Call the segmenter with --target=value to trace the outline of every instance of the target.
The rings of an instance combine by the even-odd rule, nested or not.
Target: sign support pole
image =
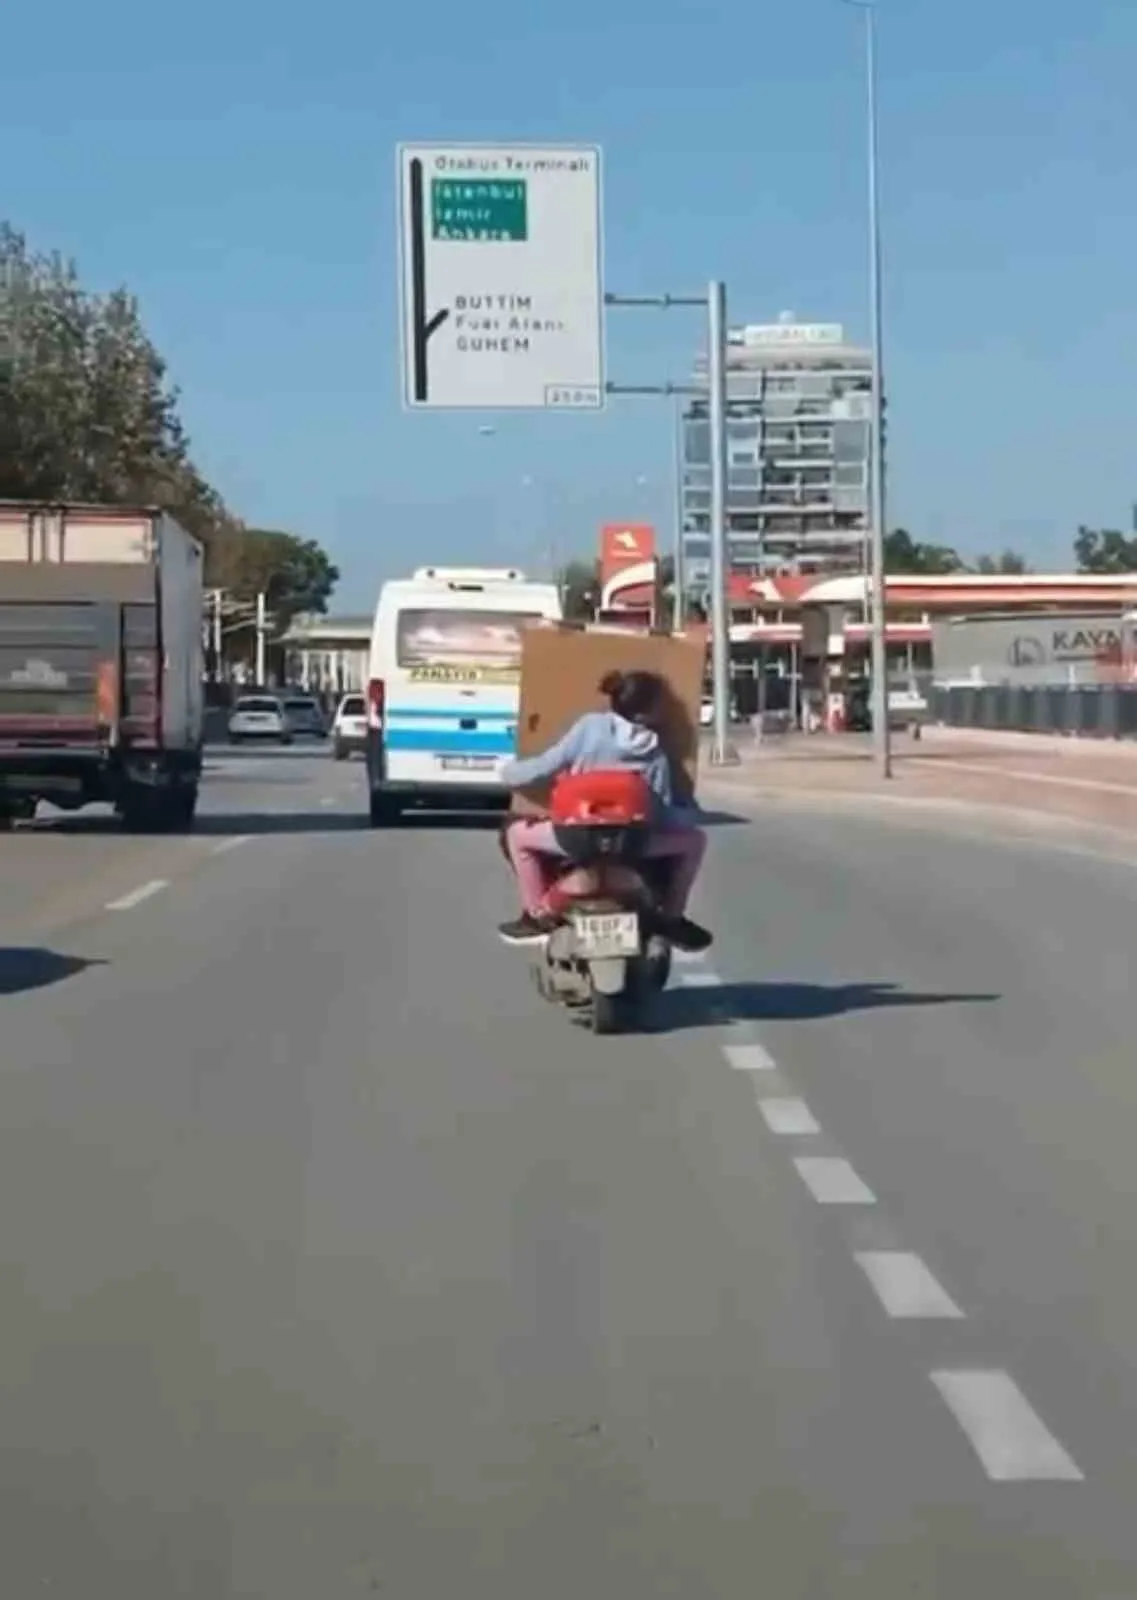
[[[651,386],[607,385],[607,393],[679,395],[708,393],[711,464],[711,602],[712,689],[714,710],[710,763],[715,766],[736,766],[741,759],[729,739],[730,710],[729,555],[727,520],[727,324],[725,283],[712,279],[705,294],[695,297],[665,295],[623,297],[605,294],[606,306],[696,307],[706,311],[708,331],[708,387],[676,385]]]

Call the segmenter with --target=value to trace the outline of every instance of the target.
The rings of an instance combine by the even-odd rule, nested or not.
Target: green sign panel
[[[433,239],[438,241],[499,242],[524,242],[528,240],[527,191],[525,179],[501,180],[472,180],[448,178],[431,180],[431,222]]]

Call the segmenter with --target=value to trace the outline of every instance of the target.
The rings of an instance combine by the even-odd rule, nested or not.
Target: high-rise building
[[[787,314],[778,323],[732,330],[727,340],[728,464],[727,519],[731,570],[749,573],[837,573],[863,570],[870,518],[870,439],[873,371],[871,351],[849,343],[840,324],[800,324]],[[684,412],[682,428],[681,505],[686,587],[693,598],[706,590],[710,572],[710,443],[707,398],[698,394]],[[696,367],[696,383],[706,383],[705,357]]]

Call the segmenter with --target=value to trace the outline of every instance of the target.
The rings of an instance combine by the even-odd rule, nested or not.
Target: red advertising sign
[[[636,523],[610,523],[602,526],[600,565],[601,589],[600,612],[629,611],[646,614],[646,620],[650,623],[654,605],[657,574],[655,531],[652,525]]]

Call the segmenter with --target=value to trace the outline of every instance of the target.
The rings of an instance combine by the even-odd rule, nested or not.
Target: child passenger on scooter
[[[657,800],[658,814],[647,848],[648,856],[672,858],[665,901],[660,912],[660,931],[679,948],[700,952],[712,943],[711,933],[687,917],[687,903],[706,851],[706,836],[695,820],[696,810],[674,803],[670,764],[656,729],[665,693],[665,682],[652,672],[606,673],[598,688],[608,698],[610,710],[583,714],[553,746],[536,756],[512,762],[501,773],[506,786],[515,789],[550,780],[563,773],[628,768],[640,772]],[[546,897],[556,875],[554,863],[564,860],[549,819],[512,819],[505,831],[505,848],[517,875],[523,907],[521,916],[500,926],[500,935],[507,944],[535,944],[547,936],[554,921],[546,907]]]

